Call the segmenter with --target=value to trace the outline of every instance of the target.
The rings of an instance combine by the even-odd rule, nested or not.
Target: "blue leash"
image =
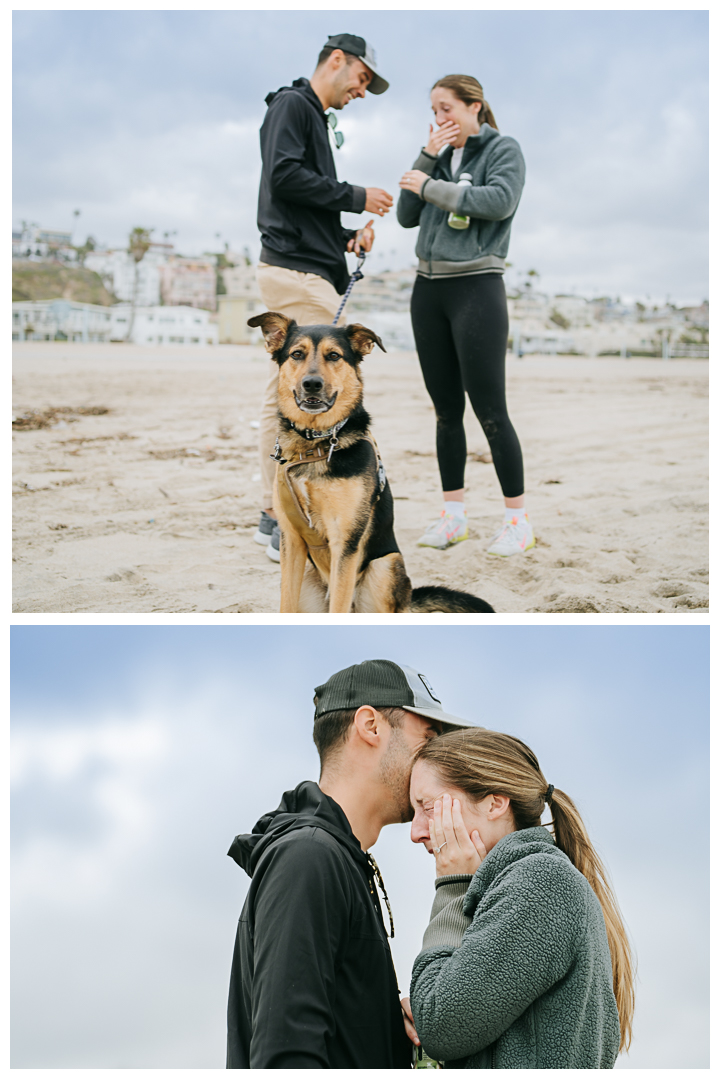
[[[367,257],[366,252],[361,248],[358,258],[358,263],[355,272],[351,275],[349,283],[338,310],[331,325],[337,325],[339,319],[342,313],[351,291],[356,281],[362,279],[364,275],[361,271],[363,263]]]

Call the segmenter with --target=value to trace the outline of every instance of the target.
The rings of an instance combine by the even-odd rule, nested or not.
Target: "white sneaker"
[[[417,541],[418,546],[423,546],[441,549],[468,539],[468,526],[466,512],[460,517],[448,514],[444,509],[440,518],[435,522],[429,525],[422,537]]]
[[[504,522],[502,528],[496,533],[488,550],[489,554],[505,557],[525,553],[535,546],[535,538],[532,527],[527,517],[521,512],[522,516],[518,515]]]

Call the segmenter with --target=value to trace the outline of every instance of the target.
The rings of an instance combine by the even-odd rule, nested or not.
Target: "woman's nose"
[[[411,824],[411,840],[415,843],[422,843],[426,840],[430,839],[426,815],[416,811]]]

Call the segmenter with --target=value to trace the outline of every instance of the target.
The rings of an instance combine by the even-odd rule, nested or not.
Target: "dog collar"
[[[321,431],[314,429],[300,429],[296,427],[292,421],[288,421],[295,432],[299,434],[307,440],[324,439],[332,436],[336,436],[338,432],[345,426],[349,418],[347,417],[332,428],[325,431]]]
[[[300,453],[297,458],[298,462],[311,457],[323,458],[327,457],[328,463],[339,442],[336,434],[346,425],[348,417],[330,429],[324,432],[313,429],[297,429],[291,421],[287,420],[293,430],[307,439],[325,439],[330,438],[330,446],[327,455],[322,454],[319,447],[306,455]],[[288,459],[283,458],[278,435],[275,442],[274,453],[269,456],[280,464],[285,464]]]

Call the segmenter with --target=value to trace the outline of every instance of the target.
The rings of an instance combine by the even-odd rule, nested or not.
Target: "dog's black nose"
[[[302,387],[306,394],[311,395],[318,394],[323,388],[323,378],[316,376],[308,376],[302,379]]]

